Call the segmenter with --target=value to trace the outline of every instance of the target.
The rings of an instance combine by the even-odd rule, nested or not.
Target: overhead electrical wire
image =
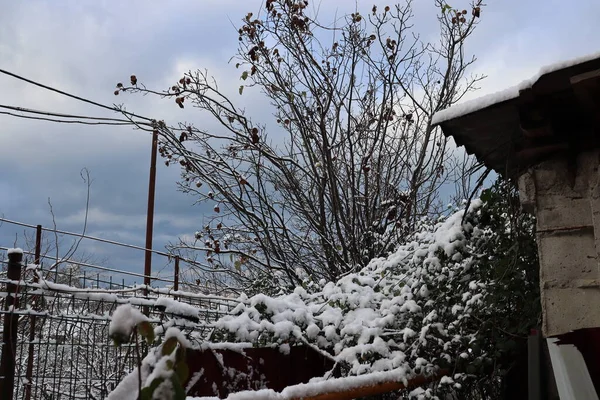
[[[8,109],[10,110],[22,112],[53,116],[57,117],[68,118],[86,119],[93,120],[112,121],[119,122],[131,122],[128,120],[115,118],[105,117],[95,117],[78,115],[70,114],[59,113],[34,109],[22,107],[12,106],[0,104],[0,108]]]
[[[145,122],[133,122],[127,119],[122,119],[103,117],[96,117],[77,115],[59,113],[14,106],[0,104],[0,109],[6,109],[12,111],[0,111],[0,115],[7,115],[19,118],[38,120],[62,123],[93,125],[151,125]],[[40,115],[42,116],[25,115],[30,114]],[[58,118],[69,118],[67,119],[56,119]],[[49,118],[51,117],[58,117],[56,118]]]
[[[43,227],[41,229],[45,231],[88,239],[109,244],[140,250],[146,251],[150,251],[153,253],[168,257],[174,257],[174,255],[164,252],[158,250],[150,249],[143,247],[102,238],[78,233]],[[4,222],[10,224],[29,228],[36,229],[37,227],[36,225],[28,224],[23,222],[12,220],[2,217],[0,217],[0,222]]]
[[[41,117],[18,114],[8,111],[0,111],[0,115],[7,115],[20,118],[39,120],[62,123],[70,123],[92,125],[135,125],[140,129],[145,130],[141,125],[153,126],[156,122],[156,119],[129,112],[115,106],[110,106],[79,96],[52,87],[3,69],[0,69],[0,73],[25,82],[70,98],[108,110],[120,113],[129,118],[125,120],[116,118],[100,117],[94,117],[59,113],[0,104],[0,109],[6,109],[23,113],[42,115]],[[143,248],[136,246],[119,243],[113,241],[76,234],[69,232],[61,232],[63,233],[87,238],[128,247],[143,249]],[[181,260],[191,265],[198,265],[196,261],[180,257]],[[159,254],[172,257],[173,255],[150,249],[144,249]],[[19,222],[2,219],[2,221],[22,225],[26,225]],[[134,121],[134,117],[148,122]],[[76,120],[64,119],[55,119],[58,118],[71,118]]]
[[[119,123],[115,122],[98,122],[74,120],[64,120],[56,119],[45,117],[39,117],[27,115],[22,115],[4,111],[0,111],[0,115],[6,115],[19,118],[35,120],[52,122],[72,124],[95,125],[109,125],[113,126],[134,125],[133,123],[129,122],[123,122]]]
[[[138,118],[149,122],[153,122],[156,120],[151,118],[146,117],[120,109],[115,106],[111,107],[92,100],[75,95],[69,93],[52,87],[35,81],[3,69],[0,69],[0,73],[10,76],[14,78],[28,83],[45,89],[65,96],[71,98],[108,110],[122,113],[129,116],[134,118]]]

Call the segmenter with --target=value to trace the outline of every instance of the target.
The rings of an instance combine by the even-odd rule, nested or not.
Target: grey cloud
[[[7,6],[0,17],[0,51],[1,67],[65,90],[108,104],[124,102],[129,110],[169,121],[195,120],[193,109],[183,113],[171,104],[153,97],[131,96],[114,96],[111,91],[118,80],[126,80],[131,73],[136,73],[144,82],[161,89],[182,73],[182,62],[189,61],[189,67],[210,67],[216,76],[236,47],[236,34],[221,8],[226,2],[200,5],[196,2],[161,3],[134,2],[103,4],[96,2],[81,2],[59,7],[52,1]],[[46,200],[51,197],[59,229],[77,232],[82,229],[85,188],[79,176],[81,167],[89,168],[94,179],[91,196],[92,211],[88,226],[89,234],[140,245],[144,243],[150,137],[145,133],[127,128],[71,126],[21,120],[2,116],[0,122],[3,128],[0,153],[0,213],[9,218],[49,227],[52,223]],[[202,222],[203,207],[190,207],[194,199],[177,192],[175,183],[179,177],[179,170],[158,165],[154,247],[159,249],[182,233],[193,232]],[[2,76],[0,80],[0,103],[90,115],[115,115]],[[144,253],[83,240],[81,250],[95,254],[100,259],[108,258],[110,266],[141,272]],[[22,234],[23,228],[2,224],[0,228],[0,245],[12,246],[15,236]],[[159,257],[154,263],[159,266],[165,264]],[[231,82],[223,75],[218,77],[223,82]]]
[[[472,93],[467,99],[504,89],[532,76],[544,65],[566,59],[574,58],[598,51],[597,43],[600,39],[600,26],[595,22],[600,14],[600,3],[594,0],[584,0],[577,2],[577,6],[566,6],[564,2],[553,0],[524,2],[516,0],[510,0],[497,4],[491,3],[486,7],[477,31],[470,40],[469,49],[479,58],[473,70],[489,77],[481,83],[482,91]]]
[[[231,94],[255,121],[271,123],[270,108],[258,90],[246,90],[242,96],[237,95],[240,71],[227,62],[237,48],[237,34],[234,28],[246,12],[259,10],[260,0],[244,1],[241,7],[239,0],[158,2],[154,1],[101,2],[89,1],[62,3],[48,1],[14,2],[4,5],[0,19],[0,67],[107,104],[124,103],[128,110],[169,122],[186,121],[208,129],[216,129],[216,125],[191,107],[181,110],[170,101],[136,95],[113,95],[114,85],[135,73],[141,81],[154,88],[164,89],[188,69],[207,68],[227,93]],[[143,246],[144,236],[150,138],[148,133],[125,127],[90,127],[59,125],[0,116],[0,215],[34,224],[52,225],[46,199],[51,196],[59,228],[77,232],[82,228],[85,187],[79,175],[80,168],[88,167],[94,180],[91,190],[92,215],[87,233]],[[526,78],[548,59],[574,56],[595,49],[600,29],[594,21],[600,10],[596,1],[584,0],[575,7],[564,7],[564,3],[535,1],[526,3],[511,1],[490,3],[467,50],[480,58],[475,70],[491,76],[482,84],[482,94]],[[176,191],[179,169],[158,164],[157,179],[155,246],[159,250],[182,234],[190,235],[203,224],[203,216],[213,205],[191,206],[195,199]],[[112,114],[0,75],[0,103],[65,112],[116,117]],[[140,272],[143,267],[143,252],[85,241],[81,249],[107,260],[110,267]],[[416,23],[423,35],[431,35],[437,25],[430,2],[415,2]],[[354,4],[338,1],[320,2],[323,21],[354,11]],[[0,246],[10,245],[24,229],[3,224],[0,228]],[[357,7],[366,14],[373,4],[360,0]],[[157,269],[165,266],[165,259],[153,257]],[[271,138],[277,138],[278,132],[272,131]]]

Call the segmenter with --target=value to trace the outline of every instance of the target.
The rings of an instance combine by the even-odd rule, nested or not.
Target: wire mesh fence
[[[93,279],[101,287],[116,287],[145,282],[149,285],[169,286],[175,289],[181,288],[187,291],[207,291],[214,292],[226,289],[220,286],[213,285],[210,279],[206,279],[199,271],[206,271],[206,266],[194,258],[188,258],[167,252],[95,236],[91,236],[83,233],[70,232],[8,219],[0,216],[0,227],[22,228],[21,241],[25,249],[24,253],[25,259],[40,264],[41,268],[46,270],[46,275],[55,274],[62,274],[64,278],[68,278],[70,273],[67,269],[73,269],[81,271],[79,278],[84,280]],[[139,266],[133,270],[107,266],[107,261],[94,262],[71,251],[79,248],[83,243],[92,245],[95,250],[99,245],[103,251],[111,253],[118,249],[125,250],[128,258],[142,261],[147,251],[152,254],[155,266],[148,276],[141,272]],[[70,248],[68,244],[64,249],[59,243],[63,238],[75,241],[77,245]],[[8,250],[8,247],[0,246],[0,252]],[[0,259],[0,264],[5,265],[7,261]],[[238,293],[229,288],[229,294]],[[57,277],[51,278],[58,281]],[[77,278],[73,273],[73,279]]]
[[[15,368],[7,373],[14,373],[14,400],[104,399],[123,377],[137,367],[137,349],[133,344],[115,347],[108,335],[110,316],[119,304],[128,304],[140,308],[148,315],[156,329],[158,337],[170,327],[176,327],[189,336],[199,339],[206,338],[210,333],[213,321],[230,312],[239,302],[229,298],[141,286],[129,287],[122,284],[74,273],[67,274],[47,273],[35,265],[23,269],[16,275],[6,274],[0,277],[0,314],[2,318],[3,352],[8,348],[12,354],[3,355],[2,360],[11,359]],[[7,382],[7,376],[0,376],[0,382]]]

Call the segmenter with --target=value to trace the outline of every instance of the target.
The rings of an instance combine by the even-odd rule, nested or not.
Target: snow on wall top
[[[521,90],[530,88],[544,75],[583,63],[589,61],[600,58],[600,52],[596,52],[585,56],[557,62],[543,67],[533,76],[529,79],[525,80],[518,84],[498,92],[489,94],[472,100],[461,103],[435,113],[432,119],[432,124],[436,125],[449,120],[457,118],[505,101],[513,99],[518,97]]]
[[[363,386],[370,386],[388,382],[400,381],[407,384],[406,377],[402,368],[397,369],[397,370],[373,373],[357,376],[320,381],[315,381],[287,387],[282,392],[277,392],[271,389],[264,389],[256,391],[245,391],[229,394],[225,400],[254,400],[258,399],[267,400],[286,400],[304,398],[326,394],[346,391],[359,388]],[[188,396],[185,400],[219,400],[219,397],[196,397]]]

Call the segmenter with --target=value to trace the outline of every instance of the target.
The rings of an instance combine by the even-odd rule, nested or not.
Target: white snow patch
[[[109,329],[109,335],[117,334],[129,337],[134,327],[143,321],[148,321],[148,318],[137,309],[128,304],[124,304],[117,307],[113,313]]]
[[[435,113],[432,119],[432,124],[436,125],[446,121],[466,115],[496,104],[519,97],[519,91],[530,88],[544,75],[592,60],[600,58],[600,51],[581,57],[557,62],[543,67],[532,77],[504,90],[461,103]]]

